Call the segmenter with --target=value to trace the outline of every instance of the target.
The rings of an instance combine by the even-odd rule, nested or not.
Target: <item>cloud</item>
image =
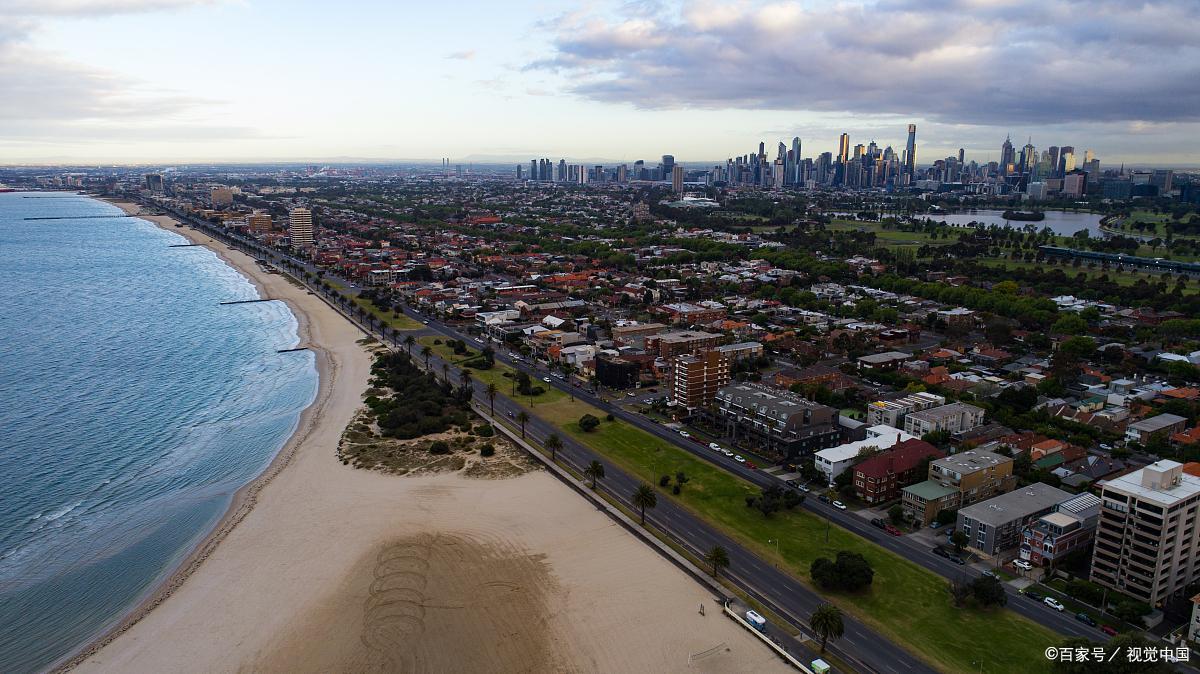
[[[627,103],[646,109],[763,109],[915,116],[941,123],[989,125],[1142,122],[1184,122],[1200,120],[1200,24],[1194,2],[1092,0],[1084,11],[1074,0],[871,0],[863,2],[690,2],[679,8],[600,15],[572,13],[549,22],[553,54],[526,67],[562,74],[573,93],[597,101]]]
[[[445,57],[446,59],[457,60],[473,60],[476,54],[475,50],[464,50],[462,51],[457,51],[450,54]]]
[[[0,16],[103,16],[179,9],[195,6],[218,4],[219,0],[0,0]]]

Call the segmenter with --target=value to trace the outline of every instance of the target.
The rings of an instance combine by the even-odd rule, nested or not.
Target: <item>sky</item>
[[[902,150],[908,122],[918,124],[918,165],[965,150],[969,160],[996,160],[1008,134],[1016,145],[1091,147],[1104,164],[1200,165],[1200,0],[951,0],[600,2],[400,2],[233,0],[0,0],[0,163],[182,163],[191,161],[376,160],[526,161],[534,157],[588,161],[629,162],[672,154],[681,162],[721,161],[800,137],[805,157],[836,150],[838,134]]]

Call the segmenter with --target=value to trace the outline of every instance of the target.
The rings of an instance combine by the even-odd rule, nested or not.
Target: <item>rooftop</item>
[[[898,443],[905,440],[913,439],[912,436],[898,429],[884,425],[877,425],[867,429],[868,438],[817,451],[815,455],[832,463],[836,463],[857,457],[862,450],[873,447],[882,450],[890,449]]]
[[[991,525],[999,525],[1030,516],[1071,498],[1073,494],[1040,482],[963,508],[958,512],[962,516]]]
[[[1146,432],[1153,433],[1168,427],[1182,422],[1186,422],[1186,418],[1173,414],[1165,413],[1130,424],[1128,428]]]
[[[959,473],[971,473],[986,468],[1013,462],[1011,458],[983,450],[969,450],[934,461],[933,464]]]
[[[1105,491],[1111,489],[1167,507],[1200,493],[1200,479],[1183,471],[1183,464],[1170,460],[1161,460],[1143,468],[1104,482]]]
[[[958,492],[955,489],[943,486],[936,482],[927,480],[906,487],[902,490],[907,493],[910,493],[927,501],[934,501]]]

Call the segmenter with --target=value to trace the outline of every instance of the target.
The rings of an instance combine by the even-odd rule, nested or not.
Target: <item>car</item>
[[[1028,598],[1035,601],[1040,601],[1044,598],[1041,594],[1034,592],[1030,591],[1026,591],[1022,593]]]
[[[936,530],[944,526],[944,524],[939,522],[934,522],[930,523],[929,528]]]
[[[549,377],[544,377],[543,376],[542,381],[546,383],[551,383],[551,381]]]
[[[680,436],[684,437],[685,438],[690,438],[691,436],[689,432],[685,430],[680,430],[679,432]]]
[[[1097,626],[1097,623],[1091,616],[1084,612],[1080,612],[1075,615],[1076,620],[1083,623],[1093,627]]]
[[[718,444],[714,442],[715,443],[709,443],[708,446],[711,449],[715,451],[721,451],[722,447]]]
[[[512,418],[515,416],[514,413],[515,412],[509,411],[506,413],[508,417]]]
[[[1101,631],[1110,636],[1115,636],[1118,634],[1118,630],[1112,626],[1107,624],[1100,626]]]
[[[882,518],[874,518],[869,521],[872,525],[883,530],[886,526],[886,521]]]
[[[636,396],[637,395],[633,392],[630,392],[626,393],[626,396],[630,398],[635,398]]]
[[[903,532],[899,529],[892,525],[889,524],[884,527],[885,532],[891,535],[896,536],[902,536]]]
[[[1099,448],[1107,451],[1112,449],[1111,445],[1109,445],[1105,443],[1099,443]]]
[[[802,492],[807,493],[811,491],[811,488],[806,484],[799,484],[798,489]]]
[[[956,564],[961,565],[965,565],[966,561],[962,558],[957,556],[949,556],[948,559]]]
[[[745,463],[746,459],[740,455],[734,455],[734,460],[740,463]]]
[[[1031,570],[1033,567],[1031,563],[1027,561],[1019,559],[1014,559],[1012,565],[1016,568],[1021,569],[1027,571]]]
[[[818,500],[821,502],[826,503],[830,503],[831,499],[827,496],[823,494],[818,496]]]
[[[757,465],[753,462],[748,460],[745,465],[750,469],[757,469]]]
[[[733,457],[734,455],[735,454],[731,451],[726,449],[721,450],[724,455],[728,457]]]
[[[839,500],[836,500],[831,503],[834,507],[840,510],[846,510],[847,506]]]
[[[945,558],[949,558],[950,556],[948,552],[944,548],[940,547],[932,547],[932,553],[938,556]]]
[[[427,319],[423,320],[422,319],[422,323],[426,325],[427,325],[431,322]]]
[[[1053,597],[1045,597],[1042,602],[1047,606],[1057,611],[1061,612],[1065,609],[1064,605]]]
[[[998,573],[990,569],[983,571],[983,576],[994,578],[998,580],[1001,579]]]

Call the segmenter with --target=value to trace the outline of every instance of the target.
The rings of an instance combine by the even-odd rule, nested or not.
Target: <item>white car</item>
[[[734,455],[734,460],[740,463],[745,463],[745,458],[740,455]]]
[[[1060,612],[1064,610],[1065,606],[1059,601],[1052,597],[1045,597],[1043,601],[1044,604],[1053,609]]]
[[[840,501],[836,500],[831,503],[834,507],[840,510],[846,510],[847,506]]]
[[[687,438],[691,438],[690,433],[685,430],[680,430],[679,433],[682,437]]]
[[[1033,568],[1031,563],[1024,560],[1017,559],[1012,562],[1014,567],[1027,571]]]
[[[711,449],[715,451],[722,451],[723,448],[718,444],[716,443],[709,443],[708,446]]]
[[[722,453],[726,456],[731,458],[735,456],[733,452],[725,449],[721,449]]]
[[[546,383],[550,383],[551,381],[549,377],[544,377],[543,376],[542,381]]]
[[[803,492],[806,493],[810,492],[811,490],[809,486],[805,484],[798,485],[798,489]]]

